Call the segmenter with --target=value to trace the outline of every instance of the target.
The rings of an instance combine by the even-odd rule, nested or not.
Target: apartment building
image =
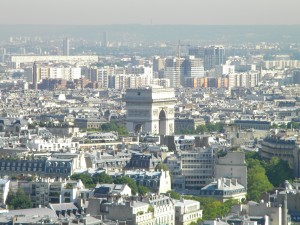
[[[200,202],[192,200],[187,200],[182,198],[178,201],[175,201],[175,225],[188,225],[192,223],[197,223],[197,220],[202,218],[202,211],[200,208]]]
[[[194,150],[182,151],[178,152],[177,154],[167,158],[166,161],[167,166],[170,168],[170,172],[173,176],[172,183],[172,188],[176,189],[180,189],[199,190],[207,184],[213,179],[214,175],[215,157],[213,149],[209,148],[204,149],[200,148],[194,148]]]

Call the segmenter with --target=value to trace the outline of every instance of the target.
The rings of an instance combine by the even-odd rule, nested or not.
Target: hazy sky
[[[300,4],[300,0],[0,0],[0,24],[64,24],[85,25],[118,24],[155,24],[183,24],[206,25],[225,25],[262,24],[300,24],[300,17],[299,12]]]

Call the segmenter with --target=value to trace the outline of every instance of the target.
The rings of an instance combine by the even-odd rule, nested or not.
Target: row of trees
[[[208,132],[222,132],[224,129],[224,124],[219,122],[215,123],[212,123],[208,122],[208,123],[201,125],[197,126],[197,128],[193,130],[188,130],[188,129],[180,131],[181,134],[196,134]]]
[[[141,186],[136,185],[135,181],[129,177],[127,176],[121,177],[115,178],[117,179],[112,179],[112,177],[104,173],[100,173],[93,176],[92,176],[88,174],[75,174],[71,176],[72,181],[73,180],[78,180],[80,179],[87,188],[93,188],[95,187],[97,183],[107,183],[112,184],[110,183],[121,184],[126,184],[131,188],[133,196],[137,193],[140,195],[145,195],[149,190],[147,187]],[[17,192],[10,190],[7,197],[6,204],[7,204],[9,209],[13,210],[14,209],[22,209],[31,208],[32,206],[30,198],[22,189],[18,189]],[[68,187],[71,188],[71,186]]]
[[[295,122],[289,122],[286,124],[284,123],[279,125],[275,123],[270,127],[274,129],[280,128],[283,129],[299,129],[299,123]]]
[[[104,173],[99,173],[101,174],[96,174],[92,176],[88,174],[75,174],[71,176],[72,181],[73,180],[78,180],[80,179],[87,188],[93,188],[95,187],[97,183],[104,183],[113,184],[111,183],[120,184],[127,184],[131,189],[133,195],[137,194],[138,193],[140,195],[144,195],[151,190],[147,189],[149,188],[139,185],[137,185],[135,181],[129,177],[127,176],[119,177],[115,179],[114,179],[110,176]]]
[[[201,208],[203,211],[203,215],[201,220],[200,218],[198,222],[199,222],[203,220],[210,220],[223,217],[229,213],[232,206],[238,204],[238,200],[229,200],[223,203],[212,198],[195,196],[181,196],[179,193],[172,191],[169,192],[171,198],[179,200],[181,198],[193,200],[201,202],[200,203]]]
[[[111,122],[102,124],[100,129],[98,130],[93,129],[93,131],[97,131],[110,132],[115,131],[113,132],[118,132],[119,135],[128,135],[128,133],[126,127],[122,124],[112,121]],[[37,125],[40,127],[53,127],[54,125],[55,124],[51,121],[47,122],[34,122],[28,125],[29,129],[34,129]],[[68,125],[64,123],[64,124],[60,125],[64,127],[65,126],[67,127]]]
[[[262,193],[272,190],[274,187],[278,187],[282,185],[285,180],[293,179],[293,172],[288,163],[285,161],[274,156],[269,162],[262,160],[256,152],[247,152],[246,155],[246,161],[248,169],[248,189],[247,198],[248,200],[259,201]]]
[[[274,157],[268,162],[262,160],[256,152],[248,152],[246,155],[246,161],[248,169],[248,187],[247,200],[259,201],[262,193],[272,190],[274,187],[278,187],[283,184],[285,180],[293,179],[293,172],[287,162],[275,157]],[[94,188],[97,183],[104,183],[127,184],[131,189],[133,194],[145,195],[150,190],[143,186],[137,185],[135,181],[128,176],[120,177],[114,179],[110,176],[104,173],[100,173],[92,176],[88,174],[75,174],[71,176],[71,180],[78,180],[80,179],[87,188]],[[196,196],[184,196],[184,198],[196,200],[200,202],[203,209],[203,219],[211,219],[222,216],[229,212],[231,205],[238,203],[235,201],[226,201],[224,204],[210,198],[204,198]],[[10,191],[6,202],[10,210],[11,209],[15,209],[30,208],[31,206],[30,198],[25,194],[23,190],[20,189],[15,192]],[[170,193],[172,198],[177,199],[181,197],[178,193],[171,191]],[[165,170],[169,170],[163,163],[158,168]]]
[[[109,132],[113,131],[118,132],[119,135],[128,135],[128,132],[125,126],[122,124],[116,122],[110,121],[112,122],[102,124],[100,130],[105,132]]]

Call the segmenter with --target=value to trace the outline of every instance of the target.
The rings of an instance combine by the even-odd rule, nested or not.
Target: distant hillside
[[[90,26],[80,26],[34,25],[0,25],[0,38],[6,40],[11,36],[26,36],[57,37],[62,36],[79,37],[92,40],[102,40],[102,32],[106,31],[109,40],[147,41],[175,41],[180,40],[192,42],[199,41],[207,41],[234,42],[259,42],[263,41],[280,42],[298,42],[300,39],[300,25],[260,26],[206,26],[184,25],[161,25],[157,26],[136,25],[112,25]]]

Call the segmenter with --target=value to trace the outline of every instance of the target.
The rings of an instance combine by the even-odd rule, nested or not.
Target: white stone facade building
[[[200,202],[192,200],[181,199],[181,200],[175,202],[175,225],[187,225],[193,222],[197,223],[197,220],[202,218],[202,211],[200,208]]]

